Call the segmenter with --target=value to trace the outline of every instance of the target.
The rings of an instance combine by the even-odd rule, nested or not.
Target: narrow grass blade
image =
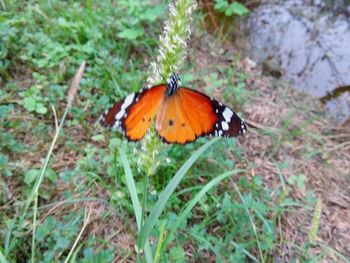
[[[224,173],[213,179],[204,186],[196,195],[191,201],[189,201],[185,209],[177,218],[175,222],[173,223],[168,235],[164,243],[164,246],[168,244],[172,237],[181,223],[187,218],[190,212],[193,208],[208,191],[214,187],[221,181],[235,174],[237,174],[243,172],[244,170],[239,169],[235,169],[235,170],[227,172]]]
[[[281,164],[277,163],[279,162],[274,162],[276,167],[278,171],[278,173],[281,183],[282,188],[285,193],[286,190],[286,184],[283,177],[283,173],[282,169]]]
[[[260,258],[260,262],[264,263],[265,261],[262,252],[261,246],[258,235],[255,224],[247,206],[241,193],[235,182],[233,182],[233,185],[236,191],[239,196],[242,203],[250,221],[252,227],[256,240],[258,248]]]
[[[153,263],[158,263],[160,260],[162,248],[163,247],[164,237],[166,230],[166,225],[165,220],[163,220],[160,228],[160,232],[158,240],[157,248],[156,249],[154,261]]]
[[[130,194],[133,206],[135,216],[137,225],[139,232],[141,231],[142,212],[137,194],[136,186],[135,183],[127,157],[123,149],[121,147],[119,150],[122,164],[123,164],[126,180],[127,187]],[[151,248],[149,244],[148,240],[145,240],[146,245],[143,246],[145,250],[145,254],[146,260],[148,263],[153,262],[153,258]]]
[[[72,102],[77,91],[80,81],[85,69],[86,62],[84,60],[80,66],[74,78],[73,79],[69,92],[67,102],[67,106],[61,119],[60,125],[57,129],[47,154],[43,165],[41,171],[40,175],[37,179],[33,188],[28,198],[27,199],[25,208],[22,216],[24,217],[30,205],[35,198],[39,191],[40,186],[42,182],[51,156],[58,137],[61,130],[63,126],[65,119],[72,104]]]
[[[91,210],[88,211],[90,212],[86,212],[85,210],[85,215],[84,222],[83,226],[74,243],[64,263],[68,263],[70,259],[73,254],[75,251],[76,245],[77,247],[78,242],[80,239],[87,226],[90,222]],[[70,261],[71,263],[72,261],[72,260]]]
[[[24,211],[20,220],[21,225],[26,213],[29,208],[30,204],[34,201],[33,210],[33,218],[32,241],[32,254],[31,259],[32,263],[36,262],[35,261],[35,247],[36,229],[37,211],[38,203],[39,189],[44,178],[45,173],[55,145],[58,137],[63,126],[63,124],[70,108],[71,108],[74,98],[76,94],[83,74],[85,69],[86,62],[83,61],[80,66],[75,75],[72,81],[68,94],[67,101],[67,105],[61,120],[60,125],[56,128],[56,132],[55,134],[41,170],[40,176],[36,180],[35,184],[28,198],[27,197],[27,202]]]
[[[119,150],[121,158],[121,161],[123,165],[126,178],[126,181],[127,185],[131,198],[134,211],[137,225],[139,232],[141,228],[141,209],[139,200],[137,194],[136,186],[132,173],[129,162],[128,163],[127,157],[123,149],[121,147]]]
[[[0,251],[0,263],[7,263],[8,262],[3,254],[1,250]]]
[[[158,200],[150,212],[150,213],[143,226],[137,243],[139,248],[144,247],[146,241],[155,224],[156,224],[167,202],[172,194],[175,190],[178,185],[187,172],[198,158],[213,144],[221,138],[214,138],[206,143],[193,153],[191,156],[178,171],[159,196]]]

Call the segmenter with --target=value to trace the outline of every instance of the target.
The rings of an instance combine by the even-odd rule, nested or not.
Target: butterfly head
[[[167,95],[170,96],[176,93],[176,91],[180,88],[181,82],[181,80],[178,74],[174,73],[175,74],[172,74],[170,78],[167,82]]]

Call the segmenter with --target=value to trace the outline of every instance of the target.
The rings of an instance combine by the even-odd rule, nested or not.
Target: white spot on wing
[[[121,107],[121,111],[124,110],[132,104],[135,94],[136,93],[132,93],[130,94],[125,98],[124,102]]]
[[[120,126],[120,121],[116,121],[113,126],[114,129],[118,129]]]
[[[218,136],[222,136],[223,135],[223,131],[221,130],[219,130],[218,135]]]
[[[120,110],[115,116],[115,120],[117,120],[117,121],[124,117],[126,117],[126,110],[132,103],[134,99],[135,95],[135,93],[131,93],[125,98],[123,104],[121,106]]]
[[[125,114],[125,110],[121,110],[115,115],[115,119],[118,120],[120,120],[124,115]]]
[[[226,122],[229,123],[231,120],[231,116],[232,118],[233,114],[232,110],[227,107],[226,107],[224,111],[223,112],[223,116]]]
[[[241,129],[243,134],[247,133],[246,132],[246,129],[244,124],[242,121],[241,125]]]
[[[225,131],[229,130],[229,126],[227,122],[223,121],[222,120],[221,125],[223,130]]]

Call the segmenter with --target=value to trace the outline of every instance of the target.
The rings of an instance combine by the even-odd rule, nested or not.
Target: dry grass
[[[243,143],[247,160],[259,164],[255,172],[264,176],[266,184],[272,188],[277,181],[278,171],[273,161],[288,161],[289,167],[283,172],[286,181],[289,175],[302,174],[306,176],[306,185],[304,190],[287,185],[293,197],[304,201],[308,190],[314,191],[322,201],[322,212],[317,240],[350,257],[350,148],[348,143],[350,139],[350,127],[341,127],[325,117],[317,117],[323,115],[322,110],[318,101],[301,92],[293,90],[283,82],[276,81],[268,77],[257,77],[252,68],[251,71],[255,80],[250,87],[259,93],[245,105],[245,112],[248,122],[257,128],[248,133]],[[303,209],[299,211],[285,215],[283,219],[283,233],[280,233],[285,239],[296,244],[308,243],[308,234],[314,212]],[[301,131],[299,136],[283,141],[283,133],[289,133],[283,129],[283,122],[286,118],[290,122],[287,129],[298,127]],[[271,154],[274,149],[273,144],[268,136],[263,134],[263,130],[273,130],[281,141],[279,148]],[[293,118],[288,118],[293,111]],[[314,247],[315,253],[318,248]]]
[[[209,36],[195,40],[192,46],[193,52],[189,52],[197,64],[197,69],[205,67],[210,71],[217,71],[220,66],[233,66],[237,72],[245,72],[248,76],[245,87],[252,92],[250,98],[244,105],[244,117],[249,126],[248,132],[244,138],[239,139],[243,146],[246,162],[258,164],[253,173],[263,175],[265,186],[274,189],[280,187],[279,172],[275,162],[287,161],[289,165],[283,172],[285,182],[292,175],[306,175],[305,189],[286,184],[287,188],[291,196],[299,200],[305,200],[308,191],[314,192],[322,201],[321,216],[319,230],[316,241],[332,248],[350,258],[350,126],[340,126],[325,116],[321,103],[316,99],[304,93],[291,88],[289,84],[261,74],[261,69],[252,61],[248,59],[240,60],[232,64],[229,59],[218,59],[228,53],[234,58],[235,51],[229,46],[224,47]],[[286,260],[294,258],[297,252],[297,246],[308,243],[308,237],[314,211],[301,208],[293,212],[285,214],[282,219],[282,225],[279,239],[283,241],[275,255]],[[324,249],[316,245],[311,247],[311,252],[319,252]],[[273,140],[266,134],[266,130],[275,135]],[[298,130],[297,136],[292,134],[293,130]],[[326,261],[336,259],[327,256]]]

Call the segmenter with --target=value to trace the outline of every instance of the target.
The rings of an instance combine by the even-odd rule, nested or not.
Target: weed
[[[178,37],[186,39],[189,33],[185,26],[191,22],[187,7],[177,12],[186,18],[176,30],[167,32],[167,39],[158,39],[163,18],[169,18],[174,10],[169,13],[164,4],[152,5],[152,1],[51,1],[0,1],[0,38],[2,42],[0,46],[0,124],[0,202],[1,206],[0,221],[0,261],[19,262],[27,261],[56,262],[102,262],[143,260],[146,253],[149,261],[154,256],[154,262],[210,261],[214,258],[219,262],[272,262],[278,247],[290,241],[281,236],[283,216],[299,207],[315,207],[316,200],[311,192],[303,203],[292,198],[289,187],[307,187],[303,172],[288,176],[279,162],[280,184],[273,188],[265,186],[264,175],[251,172],[255,164],[246,162],[242,148],[234,139],[216,140],[199,139],[196,143],[170,147],[162,145],[150,134],[141,144],[128,144],[115,133],[102,132],[94,123],[99,114],[109,105],[130,92],[139,90],[150,74],[149,83],[163,81],[160,75],[167,76],[181,67],[190,69],[182,75],[183,81],[189,83],[204,82],[213,89],[206,92],[220,92],[230,104],[242,106],[248,100],[244,76],[230,67],[218,67],[218,73],[204,69],[194,75],[191,64],[182,65],[188,47],[182,42],[176,47]],[[275,154],[288,141],[306,134],[289,123],[292,115],[283,122],[281,134],[270,132],[276,145]],[[87,67],[74,103],[66,98],[71,77],[82,60],[87,60]],[[242,11],[224,1],[215,1],[219,10],[233,16]],[[300,260],[311,258],[310,246],[299,244]],[[315,241],[318,213],[316,209],[310,238],[314,246],[322,246]],[[328,247],[327,253],[342,257]],[[319,149],[310,149],[310,155],[319,153]],[[148,58],[158,57],[154,63],[149,63]],[[163,54],[156,54],[159,43]],[[71,106],[69,113],[65,113],[64,109]],[[46,149],[51,150],[45,160]],[[137,256],[133,244],[137,244]],[[179,24],[169,22],[167,26]]]
[[[240,16],[244,16],[248,14],[249,12],[249,10],[242,4],[237,1],[233,1],[231,4],[229,1],[225,0],[216,0],[215,3],[215,9],[216,9],[223,13],[227,16],[231,16],[235,15]]]

